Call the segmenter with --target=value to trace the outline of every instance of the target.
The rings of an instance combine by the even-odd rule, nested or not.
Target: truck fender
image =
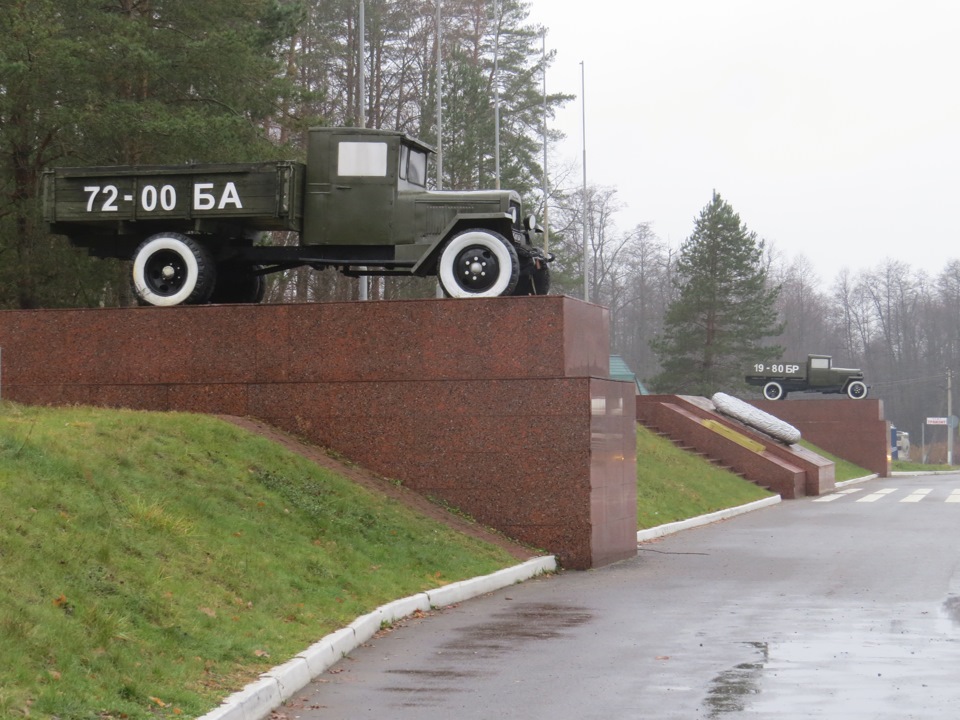
[[[512,217],[506,213],[494,214],[459,214],[445,226],[420,259],[413,267],[411,271],[413,275],[424,276],[435,273],[438,259],[443,246],[452,236],[466,229],[485,229],[497,232],[507,238],[512,237]]]

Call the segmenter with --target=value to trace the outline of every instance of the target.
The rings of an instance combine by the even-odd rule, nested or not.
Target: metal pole
[[[494,63],[494,75],[493,80],[495,99],[494,109],[495,139],[494,157],[495,165],[495,188],[499,190],[501,186],[500,181],[500,105],[499,82],[499,63],[498,59],[499,51],[500,19],[500,4],[499,0],[495,0],[495,21],[496,25],[495,34]]]
[[[582,160],[583,172],[582,195],[582,228],[583,250],[584,300],[589,303],[589,272],[588,255],[587,214],[587,164],[585,110],[585,63],[581,61],[581,72],[582,128],[583,159]]]
[[[441,57],[441,44],[442,40],[441,27],[441,0],[436,0],[436,65],[435,69],[436,83],[436,117],[437,131],[436,190],[442,190],[443,183],[442,179],[443,171],[443,152],[442,131],[443,127],[442,116],[442,81],[443,77]]]
[[[954,433],[952,407],[952,370],[948,367],[947,372],[947,424],[948,428],[947,445],[947,465],[953,465],[953,437]]]
[[[358,113],[358,123],[361,128],[366,127],[365,97],[366,93],[365,48],[365,0],[360,0],[359,7],[359,86]],[[359,301],[368,301],[368,277],[364,275],[359,278],[358,287]]]
[[[543,176],[542,189],[544,201],[543,216],[543,233],[544,253],[549,254],[549,215],[548,206],[549,190],[548,167],[548,130],[546,67],[546,28],[544,28],[542,37],[543,49],[543,168]]]

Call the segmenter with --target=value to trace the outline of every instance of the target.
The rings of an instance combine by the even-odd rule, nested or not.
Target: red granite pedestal
[[[751,404],[789,423],[799,429],[803,438],[823,449],[883,477],[890,476],[890,439],[889,422],[885,419],[882,400],[870,399],[852,400],[843,396],[832,396],[814,399],[770,401],[766,400],[751,400]]]
[[[53,310],[0,312],[3,398],[29,404],[84,404],[152,410],[176,410],[255,417],[302,436],[424,494],[434,496],[514,538],[556,554],[564,566],[583,570],[634,555],[636,546],[635,403],[633,384],[608,379],[608,316],[605,308],[558,296],[538,297],[285,305]]]

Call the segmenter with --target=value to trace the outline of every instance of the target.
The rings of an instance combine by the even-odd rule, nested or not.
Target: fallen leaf
[[[261,649],[256,649],[253,654],[258,657],[264,657],[269,658],[270,654],[266,651]]]
[[[150,696],[149,699],[160,707],[166,707],[168,703],[166,703],[160,699],[159,698]]]

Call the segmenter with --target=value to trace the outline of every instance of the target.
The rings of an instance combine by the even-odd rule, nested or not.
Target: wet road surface
[[[636,558],[593,571],[572,572],[519,585],[405,623],[360,648],[318,678],[274,717],[310,720],[471,718],[602,719],[778,718],[951,719],[960,718],[960,475],[875,480],[829,500],[790,501],[753,513],[642,545]]]

